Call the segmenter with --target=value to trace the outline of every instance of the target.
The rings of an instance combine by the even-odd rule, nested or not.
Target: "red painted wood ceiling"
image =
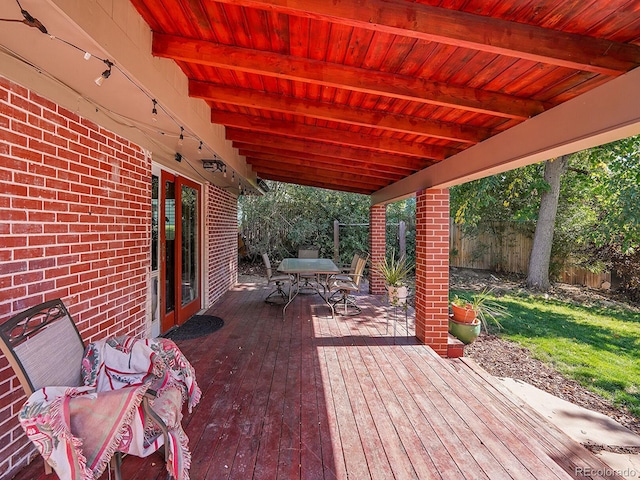
[[[368,194],[452,155],[627,72],[640,64],[640,0],[417,0],[131,0],[153,31],[153,55],[173,59],[189,79],[189,95],[204,99],[211,107],[211,121],[226,126],[226,134],[260,178]]]

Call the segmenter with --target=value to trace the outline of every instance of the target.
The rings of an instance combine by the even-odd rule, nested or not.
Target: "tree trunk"
[[[548,160],[545,164],[544,179],[550,186],[550,190],[542,194],[537,222],[529,265],[527,281],[527,287],[545,291],[550,287],[549,272],[555,221],[557,212],[561,181],[562,175],[566,172],[570,155],[565,155],[555,159]]]

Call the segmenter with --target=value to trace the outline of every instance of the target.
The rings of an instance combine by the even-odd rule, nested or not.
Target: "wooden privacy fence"
[[[526,275],[528,271],[528,264],[532,246],[532,238],[507,226],[502,229],[500,234],[487,232],[476,235],[464,235],[460,226],[450,219],[450,266],[457,267],[499,271]],[[559,281],[571,284],[588,286],[594,288],[601,288],[604,282],[612,283],[610,272],[596,273],[571,265],[567,264],[563,266]]]

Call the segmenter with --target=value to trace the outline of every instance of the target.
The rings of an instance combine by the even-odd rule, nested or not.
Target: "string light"
[[[95,79],[95,81],[96,85],[100,86],[103,84],[104,80],[110,77],[111,73],[111,69],[114,64],[110,61],[106,59],[102,61],[107,65],[107,70],[103,71],[101,75]]]
[[[174,124],[180,128],[180,132],[178,142],[179,147],[183,145],[185,136],[185,130],[167,110],[141,86],[139,85],[121,69],[114,63],[109,60],[93,54],[64,39],[48,33],[43,24],[20,7],[22,14],[25,20],[20,21],[31,27],[35,27],[43,33],[48,35],[51,39],[59,41],[79,51],[82,55],[85,61],[89,61],[92,57],[102,62],[106,65],[106,69],[93,81],[97,86],[101,86],[111,75],[113,66],[132,84],[137,88],[152,101],[152,121],[157,123],[158,107],[172,120]],[[198,150],[198,155],[202,156],[204,151],[203,147],[210,151],[211,149],[205,146],[202,140],[195,138],[199,143]],[[238,186],[243,192],[247,193],[247,187],[242,185],[240,175],[238,178]],[[227,178],[227,165],[220,161],[223,166],[222,170],[224,178]],[[176,153],[174,157],[178,163],[185,157],[180,153]],[[232,168],[232,180],[235,184],[235,172]],[[215,157],[218,158],[216,153],[212,151]],[[163,131],[158,134],[165,135]],[[19,0],[16,1],[20,6]]]
[[[181,131],[178,142],[178,146],[182,146],[184,142],[184,129],[181,125],[180,128],[180,133]]]

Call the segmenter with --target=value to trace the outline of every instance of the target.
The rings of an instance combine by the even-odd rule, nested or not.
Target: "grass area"
[[[503,328],[498,334],[503,338],[514,341],[530,349],[535,357],[553,365],[556,369],[567,376],[575,379],[587,388],[611,400],[617,405],[625,405],[635,416],[640,416],[640,314],[623,308],[589,307],[531,296],[504,296],[496,300],[507,308],[512,316],[499,319]],[[453,290],[451,295],[465,293]]]

